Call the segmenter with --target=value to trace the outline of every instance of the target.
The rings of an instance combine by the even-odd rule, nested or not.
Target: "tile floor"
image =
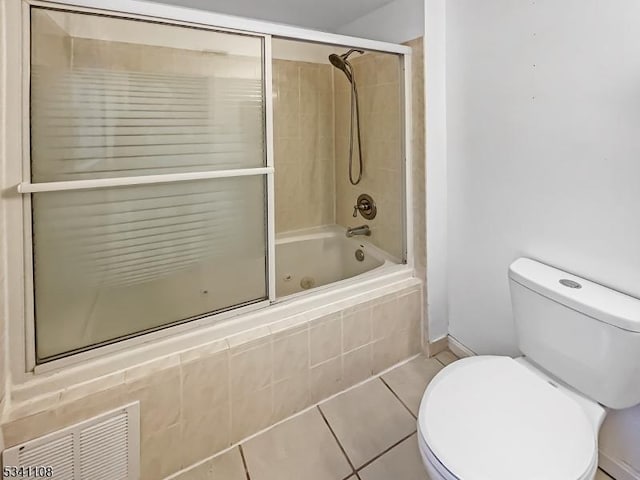
[[[429,359],[421,356],[357,387],[341,394],[250,439],[239,446],[179,476],[178,480],[429,480],[421,461],[416,441],[416,419],[421,398],[427,384],[444,366],[457,359],[449,350]],[[595,480],[612,480],[607,474],[599,470]]]

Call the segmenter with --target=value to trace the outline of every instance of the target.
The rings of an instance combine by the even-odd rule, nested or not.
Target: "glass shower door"
[[[31,194],[32,211],[36,360],[40,363],[161,328],[268,299],[267,260],[266,180],[271,171],[266,165],[263,37],[41,8],[31,8],[31,183],[23,190]]]

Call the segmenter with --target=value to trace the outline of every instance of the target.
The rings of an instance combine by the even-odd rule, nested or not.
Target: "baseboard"
[[[456,339],[450,335],[447,336],[449,350],[450,349],[456,356],[460,358],[469,357],[477,354]]]
[[[599,467],[616,480],[640,480],[640,472],[637,472],[624,462],[618,459],[609,456],[600,450],[599,455]]]
[[[427,357],[431,358],[445,350],[449,347],[448,340],[448,336],[445,336],[437,340],[431,342],[431,341],[427,344],[426,353]]]

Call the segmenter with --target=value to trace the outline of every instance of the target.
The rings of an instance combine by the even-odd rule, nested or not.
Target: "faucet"
[[[354,227],[348,227],[346,233],[346,237],[352,237],[358,235],[370,236],[371,235],[371,231],[368,225],[360,225],[362,226]]]

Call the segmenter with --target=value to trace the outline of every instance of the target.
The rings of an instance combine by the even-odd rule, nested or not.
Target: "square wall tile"
[[[234,443],[267,427],[273,423],[273,387],[269,386],[260,390],[249,393],[243,396],[232,398],[231,413],[231,443]]]
[[[380,340],[373,342],[373,369],[374,373],[379,373],[388,368],[414,355],[420,353],[421,347],[421,340],[419,332],[408,330],[402,330]]]
[[[181,444],[182,450],[182,465],[188,466],[204,459],[226,448],[231,445],[231,438],[230,431],[231,425],[230,416],[231,412],[227,405],[223,407],[197,410],[188,415],[182,424],[182,440]]]
[[[308,372],[309,364],[309,332],[305,325],[305,329],[291,335],[281,336],[273,340],[273,356],[274,360],[273,369],[273,380],[275,382]]]
[[[371,342],[372,335],[372,323],[371,325],[372,310],[369,306],[343,315],[342,322],[342,336],[343,352],[348,352]]]
[[[321,364],[316,365],[310,369],[310,389],[312,402],[317,402],[330,396],[338,392],[343,389],[342,358],[339,356]]]
[[[243,397],[252,392],[263,388],[271,384],[272,378],[272,350],[271,337],[253,342],[247,346],[236,347],[231,349],[230,362],[230,377],[231,381],[232,401],[239,397]]]
[[[141,436],[141,441],[140,476],[141,480],[159,480],[176,472],[182,468],[181,454],[182,448],[180,425],[173,425],[171,427],[146,436]]]
[[[310,365],[313,366],[340,355],[342,351],[341,338],[342,340],[342,333],[341,314],[337,313],[313,320],[310,326]]]
[[[125,395],[127,400],[131,401],[140,400],[140,423],[142,436],[152,435],[180,421],[181,411],[181,376],[179,367],[172,367],[138,379],[126,385],[127,391]],[[86,399],[82,400],[87,404],[92,403]],[[70,417],[68,423],[73,423]]]
[[[372,345],[368,344],[344,354],[343,357],[343,384],[345,389],[360,382],[365,380],[371,376],[373,372],[373,360]]]
[[[229,381],[229,361],[227,351],[224,351],[199,359],[181,364],[182,372],[183,416],[195,412],[226,406],[228,407],[230,398]]]
[[[274,384],[273,388],[274,408],[274,422],[281,420],[310,406],[311,404],[311,394],[310,387],[309,372],[307,371],[302,374],[285,379]]]
[[[397,330],[408,329],[420,330],[420,328],[422,321],[422,313],[424,306],[422,303],[422,296],[420,291],[415,290],[409,293],[399,296],[397,300],[398,304],[398,315]]]
[[[372,310],[372,330],[373,340],[377,340],[390,336],[396,329],[400,316],[398,309],[398,302],[396,298],[392,298],[378,305]]]

